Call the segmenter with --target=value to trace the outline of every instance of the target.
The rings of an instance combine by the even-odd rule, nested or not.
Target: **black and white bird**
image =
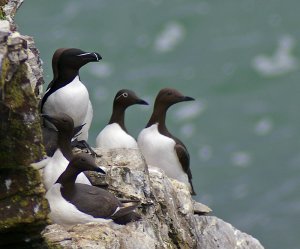
[[[93,115],[93,111],[87,88],[81,81],[79,75],[79,69],[86,64],[90,62],[97,62],[103,58],[96,52],[87,52],[74,48],[60,48],[55,51],[52,59],[53,79],[50,83],[41,101],[41,112],[44,114],[54,115],[60,113],[64,113],[68,115],[73,119],[75,128],[84,124],[85,124],[82,129],[82,133],[77,137],[78,141],[87,141],[88,137],[88,131],[90,127]],[[51,126],[48,122],[45,126]]]
[[[163,88],[158,94],[156,98],[152,115],[147,125],[140,133],[137,140],[140,149],[149,167],[157,167],[163,169],[167,176],[178,180],[188,185],[190,189],[191,194],[195,195],[196,194],[193,188],[192,181],[192,176],[190,168],[190,157],[186,147],[181,141],[169,132],[166,126],[166,116],[168,108],[174,104],[185,101],[191,101],[195,99],[183,95],[174,89],[168,88]]]
[[[123,204],[111,193],[103,189],[94,186],[90,186],[85,184],[75,183],[78,174],[84,171],[94,171],[102,173],[104,172],[96,165],[93,157],[86,153],[81,153],[76,155],[75,155],[64,172],[60,176],[54,185],[50,188],[46,194],[51,210],[49,216],[53,223],[65,225],[71,225],[90,222],[107,222],[114,221],[119,224],[125,224],[129,222],[139,220],[140,216],[133,211],[140,204],[136,202]]]
[[[72,138],[80,131],[80,127],[74,130],[74,123],[72,118],[66,114],[60,113],[55,115],[51,115],[43,114],[42,117],[52,124],[57,130],[57,143],[58,147],[55,152],[53,156],[48,160],[46,165],[43,170],[43,182],[47,191],[49,189],[56,181],[63,172],[64,172],[73,156],[72,148],[71,143]],[[82,173],[80,173],[77,178],[76,182],[82,183],[86,184],[91,185],[91,184],[87,177]]]
[[[136,140],[130,135],[129,135],[125,126],[125,112],[128,107],[137,104],[144,105],[148,105],[148,103],[138,97],[133,91],[127,89],[123,89],[118,91],[114,99],[113,104],[113,109],[111,117],[108,124],[105,127],[98,135],[96,139],[96,147],[111,149],[116,148],[131,148],[136,149],[138,148]]]

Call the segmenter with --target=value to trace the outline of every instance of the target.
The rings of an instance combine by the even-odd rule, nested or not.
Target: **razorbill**
[[[133,91],[126,89],[119,90],[116,95],[113,102],[113,110],[109,122],[105,127],[98,135],[96,139],[96,147],[111,149],[116,148],[132,148],[136,149],[138,148],[136,140],[131,136],[129,135],[125,126],[125,112],[128,107],[135,104],[148,105],[148,103],[138,97]]]
[[[103,171],[96,165],[93,157],[86,153],[81,153],[76,155],[75,155],[64,172],[60,176],[54,185],[50,188],[46,194],[51,210],[49,216],[53,223],[64,225],[72,225],[80,223],[95,222],[107,222],[114,221],[119,224],[123,224],[140,219],[139,215],[133,211],[140,203],[122,203],[111,193],[103,189],[97,187],[79,183],[75,183],[76,178],[81,172],[89,170],[103,173]]]
[[[190,164],[190,158],[187,149],[183,143],[169,132],[166,126],[165,119],[166,121],[166,114],[169,107],[176,103],[186,101],[190,101],[195,99],[183,95],[174,89],[168,88],[163,88],[158,94],[155,101],[153,112],[149,121],[145,128],[140,133],[137,140],[140,149],[149,167],[157,167],[163,169],[167,176],[178,180],[187,184],[190,188],[191,194],[195,195],[192,183],[192,176],[189,164]]]
[[[75,127],[85,124],[85,125],[82,129],[82,133],[77,137],[78,141],[87,141],[88,137],[88,131],[90,127],[93,115],[93,111],[89,96],[88,90],[81,81],[79,75],[79,69],[86,64],[90,62],[97,62],[103,58],[96,52],[87,52],[74,48],[60,48],[55,51],[52,59],[53,79],[50,83],[41,101],[41,113],[51,115],[60,113],[64,113],[68,115],[73,119]],[[46,127],[50,124],[46,122]]]
[[[57,130],[57,134],[58,134],[57,138],[58,147],[55,152],[53,156],[49,159],[43,171],[43,180],[46,190],[50,189],[51,186],[55,183],[58,178],[67,167],[73,155],[71,144],[71,141],[75,133],[80,132],[78,128],[74,130],[74,123],[72,118],[66,114],[60,113],[55,115],[51,115],[43,114],[42,116],[49,122],[54,125]],[[77,182],[84,183],[90,185],[91,184],[87,177],[82,173],[77,177]]]

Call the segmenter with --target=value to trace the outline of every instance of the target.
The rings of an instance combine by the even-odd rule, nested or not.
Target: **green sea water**
[[[131,89],[152,104],[158,91],[165,86],[176,88],[186,95],[196,98],[196,102],[180,103],[169,110],[167,123],[169,130],[186,144],[190,152],[194,186],[198,194],[195,198],[211,207],[217,216],[259,239],[265,248],[286,249],[300,249],[300,243],[300,111],[300,28],[300,2],[295,0],[280,1],[240,0],[183,1],[145,0],[116,1],[92,0],[86,1],[72,0],[41,0],[37,1],[25,0],[15,19],[21,33],[33,36],[42,58],[46,85],[52,80],[51,60],[53,52],[60,47],[74,47],[89,51],[98,51],[104,59],[99,63],[91,63],[81,69],[81,78],[89,90],[94,110],[94,117],[88,141],[93,145],[97,134],[107,123],[111,112],[113,97],[118,90],[124,88]],[[134,106],[127,111],[126,124],[129,132],[136,137],[147,122],[153,107]]]

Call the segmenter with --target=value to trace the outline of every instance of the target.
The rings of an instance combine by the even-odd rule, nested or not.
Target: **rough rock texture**
[[[95,223],[81,224],[70,227],[64,227],[56,224],[50,225],[43,231],[43,235],[49,247],[78,248],[124,248],[128,249],[173,248],[218,248],[229,249],[264,248],[257,240],[248,235],[237,230],[227,223],[213,216],[200,216],[194,214],[194,208],[205,213],[212,210],[193,201],[186,185],[175,180],[170,179],[159,169],[149,172],[139,151],[133,149],[101,150],[97,149],[97,153],[104,156],[97,158],[97,163],[106,169],[107,174],[105,178],[97,173],[90,173],[90,177],[95,185],[108,184],[108,190],[122,198],[141,200],[141,205],[138,211],[142,216],[142,220],[128,224],[124,226],[113,223],[100,224]]]
[[[43,82],[41,65],[38,52],[34,46],[32,38],[20,35],[16,30],[16,26],[13,22],[13,17],[17,9],[20,5],[22,1],[1,0],[0,3],[0,68],[1,72],[0,81],[0,123],[1,127],[0,136],[0,241],[0,247],[7,248],[9,243],[14,243],[16,248],[21,248],[25,240],[28,241],[23,245],[31,245],[31,241],[36,240],[39,236],[39,232],[45,227],[48,210],[48,204],[44,197],[45,192],[41,182],[39,173],[29,165],[32,162],[39,160],[43,154],[43,147],[41,141],[41,132],[40,121],[38,113],[38,101],[36,97],[39,93],[40,86]]]

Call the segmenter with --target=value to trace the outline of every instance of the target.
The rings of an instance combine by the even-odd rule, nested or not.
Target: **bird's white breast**
[[[82,83],[79,79],[79,76],[76,76],[72,82],[61,88],[52,93],[47,99],[43,107],[43,112],[51,115],[61,113],[65,113],[73,118],[75,127],[83,124],[85,119],[88,112],[89,102],[89,94],[86,87]]]
[[[107,149],[120,148],[131,148],[136,149],[138,148],[136,140],[122,129],[119,124],[115,123],[106,126],[98,135],[96,139],[96,147],[107,148]]]
[[[69,161],[65,158],[60,150],[61,149],[57,149],[53,156],[48,162],[43,171],[43,180],[46,190],[49,190],[55,183],[59,177],[66,169],[69,163]],[[91,184],[87,177],[82,173],[80,173],[77,178],[75,182],[91,185]]]
[[[61,189],[61,184],[57,183],[56,183],[47,191],[46,196],[47,199],[49,203],[51,212],[50,211],[49,218],[53,221],[51,222],[63,225],[72,225],[81,223],[96,222],[100,222],[105,223],[113,221],[110,219],[95,218],[92,216],[84,213],[78,210],[74,205],[67,201],[62,197],[60,189]]]
[[[157,167],[163,169],[167,176],[173,178],[190,185],[188,179],[187,174],[183,170],[176,153],[175,148],[176,144],[174,140],[170,138],[159,133],[158,128],[158,123],[151,126],[142,130],[138,137],[138,145],[149,167]]]

